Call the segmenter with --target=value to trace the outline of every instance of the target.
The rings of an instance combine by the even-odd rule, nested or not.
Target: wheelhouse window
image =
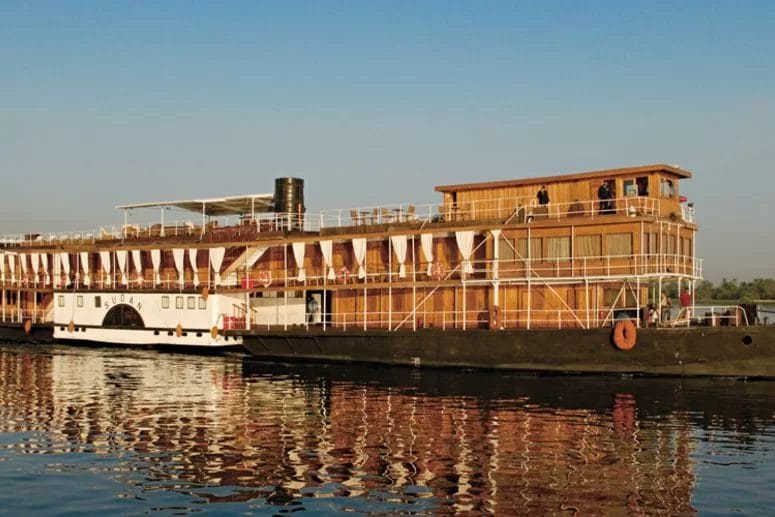
[[[676,194],[675,182],[673,180],[665,178],[661,178],[661,196],[668,198],[675,198]]]

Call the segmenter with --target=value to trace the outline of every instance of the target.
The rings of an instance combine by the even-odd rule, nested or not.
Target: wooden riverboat
[[[680,184],[693,175],[676,165],[652,165],[523,179],[439,186],[440,202],[425,205],[407,204],[305,212],[302,179],[276,179],[274,193],[221,198],[123,205],[124,225],[92,232],[4,237],[2,255],[2,332],[18,336],[49,331],[53,340],[146,345],[218,347],[243,345],[255,356],[284,359],[365,361],[415,365],[604,372],[775,376],[773,328],[756,325],[755,311],[739,307],[686,307],[669,319],[646,317],[649,304],[657,304],[664,286],[693,288],[702,275],[702,262],[695,253],[697,226],[693,204],[680,195]],[[143,226],[132,221],[138,213],[160,209],[161,221]],[[189,214],[184,222],[163,221],[169,209]]]

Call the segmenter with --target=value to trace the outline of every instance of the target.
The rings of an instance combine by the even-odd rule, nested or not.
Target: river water
[[[252,362],[240,355],[208,356],[122,349],[0,344],[0,512],[10,515],[91,514],[279,514],[300,512],[310,514],[529,514],[584,515],[729,513],[768,514],[775,500],[775,382],[708,379],[654,379],[595,376],[543,376],[344,365],[294,365]]]

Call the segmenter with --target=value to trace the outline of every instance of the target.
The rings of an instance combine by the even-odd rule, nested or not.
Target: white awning
[[[116,208],[125,210],[141,208],[159,208],[172,207],[209,216],[221,216],[238,215],[273,211],[273,194],[258,194],[202,199],[160,202],[152,202],[117,206]]]

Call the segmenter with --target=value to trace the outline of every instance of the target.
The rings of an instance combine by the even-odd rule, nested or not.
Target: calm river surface
[[[544,376],[359,366],[289,365],[253,362],[238,355],[206,356],[135,350],[0,344],[0,514],[224,514],[455,513],[508,515],[535,514],[581,515],[608,514],[769,514],[775,502],[775,382]]]

